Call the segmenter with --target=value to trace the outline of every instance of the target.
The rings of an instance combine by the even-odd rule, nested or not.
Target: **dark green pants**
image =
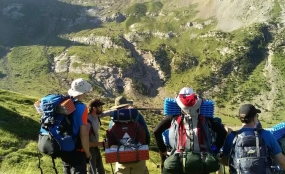
[[[105,174],[105,171],[103,166],[102,157],[100,151],[101,150],[97,147],[92,147],[91,149],[90,147],[90,152],[92,155],[91,162],[94,172],[94,174]],[[89,174],[93,174],[89,166],[88,168],[88,172]]]

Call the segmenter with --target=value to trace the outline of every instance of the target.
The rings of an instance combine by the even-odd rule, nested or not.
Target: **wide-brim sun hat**
[[[83,94],[90,91],[92,87],[90,83],[89,83],[85,80],[83,78],[79,78],[79,79],[74,80],[71,85],[71,87],[68,91],[68,94],[73,97],[75,97]]]
[[[133,101],[132,100],[128,100],[124,97],[122,96],[120,96],[115,99],[115,104],[112,108],[111,106],[111,109],[116,109],[125,107],[133,104]]]

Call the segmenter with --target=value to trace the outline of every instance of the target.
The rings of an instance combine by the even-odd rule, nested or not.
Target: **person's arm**
[[[82,148],[83,148],[87,158],[90,158],[91,156],[89,149],[89,136],[88,129],[87,125],[81,125],[80,128],[80,135]]]
[[[223,152],[220,156],[220,163],[226,166],[228,166],[228,160],[231,150],[233,142],[235,135],[235,133],[229,133],[226,137],[226,138],[223,145]]]
[[[285,158],[283,154],[282,155],[282,150],[277,140],[270,132],[266,130],[262,130],[262,137],[268,148],[274,158],[283,170],[285,170]]]
[[[285,170],[285,156],[281,153],[278,154],[274,156],[276,157],[274,157],[277,162],[282,169]]]
[[[85,106],[84,110],[81,116],[82,125],[81,123],[80,128],[80,136],[82,148],[83,148],[87,158],[90,158],[91,156],[91,154],[89,148],[89,135],[87,119],[88,119],[88,110],[86,106]]]
[[[116,110],[117,109],[111,109],[113,110],[108,110],[103,112],[103,113],[98,116],[101,118],[106,117],[111,115],[112,112]]]
[[[89,147],[103,147],[103,148],[107,147],[107,142],[89,142]]]
[[[215,144],[218,148],[218,150],[222,147],[225,141],[227,134],[227,132],[224,126],[220,123],[212,119],[210,119],[211,127],[212,130],[216,133],[217,137],[216,136],[216,141],[214,142]]]
[[[166,154],[167,150],[166,146],[165,145],[163,140],[162,133],[169,128],[171,124],[172,118],[171,116],[165,116],[163,120],[162,119],[160,123],[158,123],[158,124],[155,128],[153,133],[154,135],[154,139],[155,137],[156,143],[158,148],[161,153]]]

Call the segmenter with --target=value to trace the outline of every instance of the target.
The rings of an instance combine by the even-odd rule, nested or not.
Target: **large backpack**
[[[200,115],[199,109],[203,99],[199,99],[197,103],[190,111],[190,115],[186,115],[182,114],[173,118],[171,125],[169,129],[169,141],[170,145],[173,149],[171,155],[165,160],[164,165],[163,174],[184,173],[193,173],[197,174],[214,172],[218,170],[220,165],[215,153],[212,149],[212,144],[214,141],[214,133],[211,129],[211,124],[207,117]],[[193,135],[195,134],[193,128],[197,127],[197,136]],[[192,118],[197,118],[197,120],[192,120]],[[195,125],[193,125],[193,121]]]
[[[38,148],[39,152],[46,154],[52,157],[52,161],[54,166],[55,171],[57,172],[55,168],[54,159],[61,156],[62,153],[67,152],[73,151],[75,149],[78,135],[73,134],[73,113],[76,109],[75,105],[79,103],[68,96],[64,96],[60,94],[49,94],[41,99],[41,100],[36,102],[35,105],[38,111],[38,112],[42,114],[40,121],[41,126],[40,127],[38,142]]]
[[[233,174],[250,173],[267,174],[271,174],[270,166],[271,164],[271,159],[270,159],[267,147],[261,136],[261,131],[262,133],[263,129],[254,129],[254,131],[250,130],[238,131],[232,131],[232,133],[236,135],[235,136],[230,154],[229,165],[230,163],[230,173]]]
[[[133,149],[137,149],[142,145],[146,145],[146,132],[144,128],[141,124],[137,122],[139,114],[138,110],[136,109],[122,109],[114,111],[110,114],[111,118],[111,119],[114,123],[111,128],[110,128],[106,131],[107,135],[107,139],[108,145],[110,148],[112,145],[116,145],[118,149],[122,146],[127,147],[129,147]],[[139,161],[138,156],[137,157],[135,161]],[[118,158],[119,162],[121,162],[119,156]]]

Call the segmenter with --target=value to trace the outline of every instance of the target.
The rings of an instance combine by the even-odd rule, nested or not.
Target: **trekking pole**
[[[38,151],[38,167],[40,170],[41,174],[43,174],[43,171],[41,167],[41,155],[38,149],[37,153]]]
[[[55,160],[54,162],[55,157],[52,157],[53,168],[55,172],[55,174],[58,174],[57,167],[56,169]]]
[[[112,174],[114,174],[114,172],[113,167],[111,162],[110,164],[112,172]]]
[[[90,159],[89,162],[89,166],[91,170],[91,173],[94,174],[95,174],[94,171],[91,161]]]
[[[138,110],[147,110],[160,111],[165,109],[162,108],[135,108]]]
[[[155,164],[157,168],[160,168],[160,165],[156,163],[153,159],[149,157],[150,160]]]

